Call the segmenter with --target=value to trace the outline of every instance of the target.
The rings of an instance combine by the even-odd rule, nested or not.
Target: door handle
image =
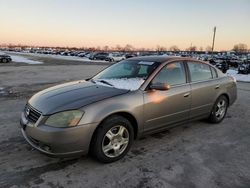
[[[220,85],[216,85],[215,88],[215,89],[219,89],[220,87]]]
[[[186,93],[182,96],[187,97],[190,95],[189,91],[188,93]]]

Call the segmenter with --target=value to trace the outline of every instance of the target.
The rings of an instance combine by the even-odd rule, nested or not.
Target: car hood
[[[32,96],[28,102],[32,107],[39,111],[44,115],[48,115],[62,111],[77,109],[92,103],[108,98],[123,94],[124,94],[130,91],[126,90],[118,89],[112,87],[108,87],[101,85],[97,85],[91,82],[83,81],[74,81],[76,82],[71,82],[55,86],[41,91]]]

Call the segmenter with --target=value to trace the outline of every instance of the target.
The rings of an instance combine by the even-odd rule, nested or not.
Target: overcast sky
[[[78,47],[87,46],[102,46],[107,45],[111,46],[130,44],[137,47],[155,48],[158,44],[169,48],[172,44],[184,49],[192,45],[205,48],[212,43],[213,26],[217,26],[217,30],[215,50],[225,50],[232,49],[233,45],[237,43],[246,43],[250,49],[250,0],[147,0],[0,0],[0,44],[6,43],[35,45],[66,46],[74,46]]]

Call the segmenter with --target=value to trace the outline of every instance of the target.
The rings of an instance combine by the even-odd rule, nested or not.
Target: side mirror
[[[150,89],[159,90],[163,91],[168,90],[170,89],[170,85],[169,84],[161,83],[153,83],[155,84],[150,84],[150,88],[149,86]]]

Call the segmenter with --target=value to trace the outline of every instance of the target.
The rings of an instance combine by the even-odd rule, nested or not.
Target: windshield
[[[109,67],[98,74],[94,77],[92,79],[95,83],[121,89],[133,90],[137,90],[143,83],[152,72],[156,69],[159,64],[160,63],[154,62],[144,61],[124,60]]]

